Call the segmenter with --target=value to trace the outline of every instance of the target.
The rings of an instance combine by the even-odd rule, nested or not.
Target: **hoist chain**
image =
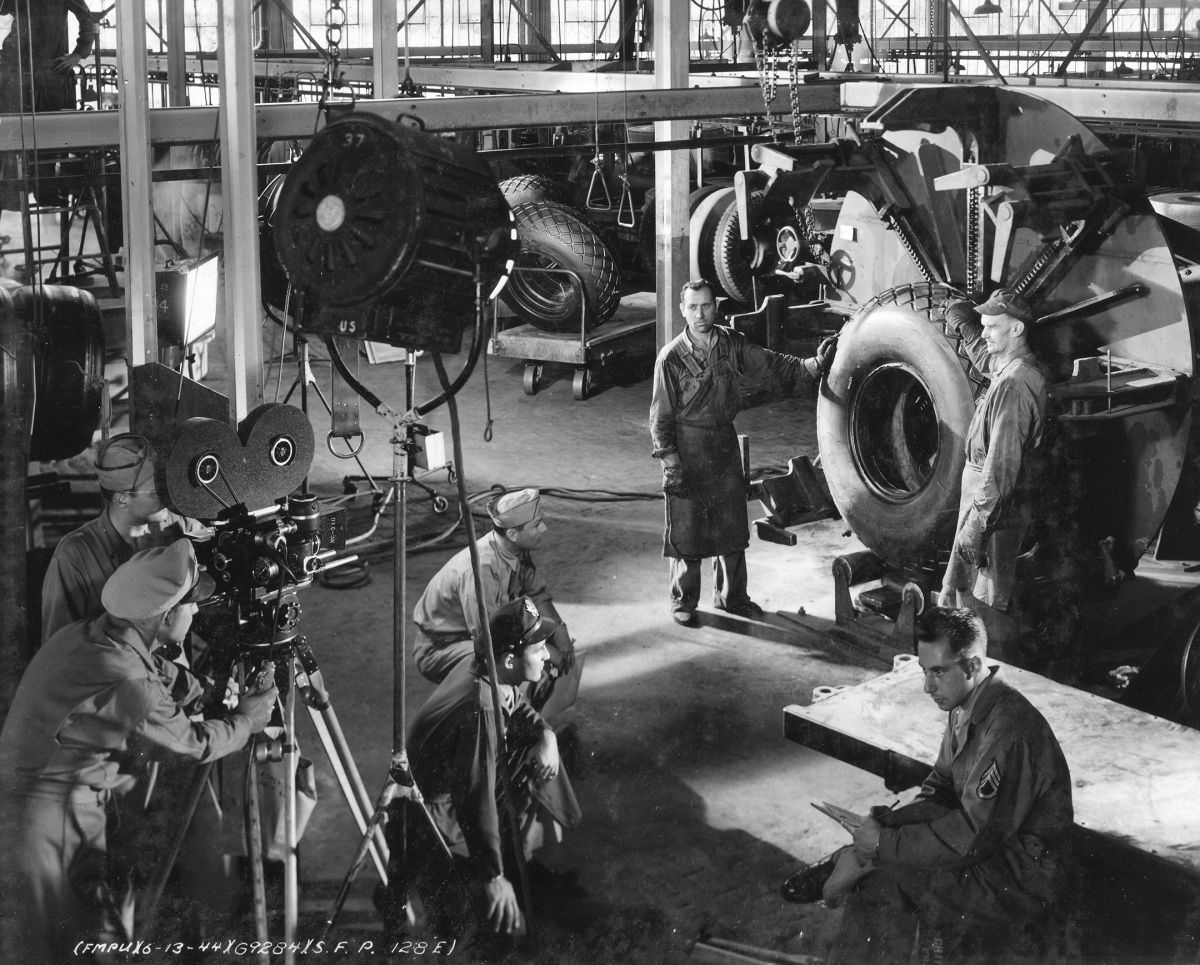
[[[325,81],[328,88],[333,88],[340,85],[340,47],[342,40],[342,32],[347,23],[347,15],[342,6],[342,0],[329,0],[329,6],[325,13],[325,33],[328,56]]]
[[[792,116],[793,135],[795,143],[800,143],[801,139],[800,81],[799,70],[799,61],[800,45],[799,41],[794,41],[790,46],[788,58],[789,88]]]
[[[967,293],[972,295],[981,293],[980,265],[981,249],[981,236],[983,229],[981,210],[981,201],[982,189],[977,187],[967,189],[967,194],[966,283]],[[966,164],[976,164],[974,156],[967,156]]]
[[[772,107],[777,87],[777,64],[774,52],[767,48],[766,44],[758,38],[753,38],[754,56],[759,75],[761,90],[769,133],[773,142],[779,143],[780,137],[778,126]]]

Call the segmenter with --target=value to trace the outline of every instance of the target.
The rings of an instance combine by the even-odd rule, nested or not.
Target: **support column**
[[[375,99],[396,97],[399,85],[397,28],[398,24],[396,0],[372,0],[372,67],[373,95]]]
[[[657,343],[660,348],[682,330],[683,322],[678,310],[679,290],[689,278],[689,152],[685,149],[655,152],[656,277]],[[654,7],[654,57],[656,89],[687,88],[689,76],[689,26],[690,0],[657,0]],[[654,126],[656,141],[676,141],[686,139],[690,133],[688,121],[657,121]]]
[[[237,422],[262,401],[260,277],[257,214],[255,116],[251,18],[252,5],[241,0],[220,0],[220,134],[221,140],[225,301],[225,332],[233,419]]]
[[[162,25],[165,31],[167,50],[168,107],[183,107],[188,105],[186,89],[186,34],[184,10],[185,0],[167,0],[165,11],[166,23]]]
[[[126,0],[117,19],[119,106],[118,123],[122,179],[122,206],[124,233],[126,312],[126,341],[129,364],[135,367],[158,359],[154,263],[154,230],[152,216],[151,156],[149,128],[148,60],[146,46],[145,0]]]

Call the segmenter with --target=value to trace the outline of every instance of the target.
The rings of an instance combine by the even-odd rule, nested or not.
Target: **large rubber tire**
[[[541,174],[519,174],[505,179],[499,183],[499,187],[510,207],[514,209],[521,204],[542,201],[563,202],[567,193],[552,178]]]
[[[817,434],[823,470],[837,508],[860,540],[870,549],[893,564],[929,564],[950,545],[956,525],[965,440],[975,401],[987,382],[962,353],[958,337],[948,332],[934,312],[951,290],[939,285],[919,284],[889,289],[870,301],[842,328],[834,364],[823,384],[817,408]]]
[[[34,336],[36,401],[28,458],[33,461],[49,461],[70,458],[87,449],[100,424],[103,396],[106,389],[104,378],[104,333],[100,309],[91,294],[75,287],[47,285],[22,287],[13,293],[13,307]]]
[[[286,175],[278,173],[268,181],[258,196],[258,214],[260,261],[260,288],[262,301],[281,310],[288,301],[289,280],[276,251],[274,241],[274,217],[277,203]]]
[[[523,320],[545,330],[569,332],[579,330],[581,309],[579,288],[560,276],[520,271],[520,267],[562,269],[575,272],[582,282],[584,329],[590,329],[609,319],[620,304],[621,274],[616,257],[594,228],[585,220],[566,206],[544,201],[518,205],[513,211],[521,247],[516,269],[504,290],[504,301]]]

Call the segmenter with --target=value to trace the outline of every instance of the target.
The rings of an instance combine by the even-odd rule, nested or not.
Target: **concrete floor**
[[[851,684],[887,668],[837,652],[801,645],[780,617],[772,640],[747,636],[745,622],[708,611],[697,628],[679,628],[670,620],[661,547],[662,501],[580,502],[548,497],[545,504],[549,534],[537,560],[588,664],[574,717],[582,735],[587,764],[575,782],[585,821],[548,860],[577,871],[589,897],[552,907],[534,921],[539,936],[529,955],[538,962],[661,962],[685,960],[687,943],[701,932],[790,953],[823,954],[836,927],[838,912],[787,905],[777,893],[784,876],[842,844],[844,833],[808,805],[814,799],[854,806],[891,799],[876,778],[784,740],[781,708],[809,701],[814,686]],[[650,380],[604,387],[585,403],[572,400],[569,369],[533,397],[523,395],[520,362],[492,358],[460,395],[464,476],[470,491],[531,486],[657,494],[660,480],[646,428]],[[341,721],[370,793],[382,786],[391,749],[392,570],[387,563],[373,568],[368,586],[340,591],[316,587],[303,591],[304,629],[320,661]],[[752,596],[766,608],[832,617],[830,563],[835,555],[859,547],[838,521],[807,526],[795,549],[753,540],[748,556]],[[306,756],[316,756],[320,801],[302,846],[302,933],[324,919],[358,837],[307,719],[301,731]],[[771,401],[743,412],[738,429],[750,435],[753,466],[784,466],[791,455],[815,454],[814,399]],[[337,934],[353,942],[383,939],[370,899],[375,874],[363,871]],[[389,426],[364,406],[364,465],[384,483],[392,466]],[[408,557],[408,612],[430,577],[463,543],[461,530],[448,542]],[[355,464],[335,459],[319,444],[310,485],[317,494],[338,494],[343,476],[359,472]],[[403,364],[363,366],[363,380],[387,402],[403,405]],[[411,536],[440,531],[447,524],[414,487],[408,522]],[[433,687],[412,669],[407,686],[410,715]],[[417,366],[418,400],[432,395],[433,364],[423,358]],[[453,489],[443,471],[424,480],[453,500]],[[495,422],[491,443],[483,441],[488,392]],[[449,429],[444,407],[429,416],[431,428]],[[328,428],[323,417],[312,417],[319,440]],[[285,362],[284,388],[295,370]]]

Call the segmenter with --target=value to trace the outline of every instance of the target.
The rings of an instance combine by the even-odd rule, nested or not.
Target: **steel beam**
[[[1069,49],[1055,72],[1055,76],[1062,77],[1066,75],[1067,69],[1104,18],[1108,9],[1108,0],[1101,0],[1091,12],[1082,31],[1076,35]],[[1118,11],[1123,3],[1119,3],[1117,9]]]
[[[430,130],[474,130],[494,128],[540,126],[580,122],[640,122],[762,115],[762,98],[758,87],[739,87],[569,94],[479,95],[469,97],[389,99],[358,102],[357,109],[392,119],[402,112],[419,116]],[[112,145],[118,143],[116,112],[86,112],[60,112],[27,116],[0,114],[0,150],[19,150],[36,135],[40,149],[81,148]],[[149,138],[156,143],[187,143],[211,141],[218,108],[194,107],[183,109],[165,108],[148,110]],[[263,140],[308,138],[324,123],[315,103],[291,102],[255,104],[258,137]],[[805,86],[800,93],[801,113],[830,113],[839,110],[839,88],[834,84]],[[788,89],[781,84],[776,102],[787,103]]]
[[[421,116],[430,130],[472,130],[576,123],[582,119],[599,122],[674,120],[758,116],[762,114],[761,92],[757,86],[566,94],[482,95],[468,97],[359,101],[358,109],[391,118],[402,112]],[[1086,122],[1128,122],[1139,119],[1146,123],[1200,128],[1200,89],[1195,84],[1156,82],[1152,85],[1019,76],[1007,76],[1009,86],[1026,88],[1051,100]],[[52,112],[34,115],[0,115],[0,150],[21,150],[35,139],[41,150],[56,150],[114,146],[119,143],[118,111]],[[815,114],[870,111],[904,87],[931,82],[927,75],[803,85],[800,92],[800,112]],[[157,108],[148,111],[148,138],[155,143],[210,142],[217,119],[216,107]],[[292,102],[255,104],[259,139],[306,139],[324,123],[313,103]],[[788,104],[788,88],[780,85],[775,103]],[[989,83],[983,79],[958,79],[956,83]]]

